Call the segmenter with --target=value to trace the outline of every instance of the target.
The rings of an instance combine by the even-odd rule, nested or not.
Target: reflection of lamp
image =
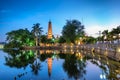
[[[63,47],[66,48],[66,45]]]
[[[106,76],[104,72],[103,74],[103,70],[102,68],[102,73],[100,75],[100,79],[106,79]]]
[[[102,79],[106,79],[106,75],[104,74],[100,74],[100,78]]]
[[[76,56],[79,60],[83,61],[83,56],[79,51],[77,54],[76,52]]]
[[[108,56],[108,52],[107,47],[105,51],[105,56]]]

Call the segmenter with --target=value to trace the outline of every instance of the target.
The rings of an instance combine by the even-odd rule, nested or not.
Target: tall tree
[[[80,21],[76,20],[67,20],[67,21],[64,27],[63,28],[62,32],[63,38],[67,41],[65,42],[70,42],[75,43],[75,40],[79,37],[83,36],[84,34],[84,27],[81,23]]]
[[[39,42],[40,38],[40,37],[43,31],[41,26],[40,28],[40,24],[38,23],[37,23],[32,25],[34,26],[31,28],[33,28],[31,32],[33,33],[36,43],[36,46],[38,46],[38,45],[40,41]]]

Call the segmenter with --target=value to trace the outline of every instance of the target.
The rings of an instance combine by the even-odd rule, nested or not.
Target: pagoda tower
[[[49,21],[48,26],[48,32],[47,37],[48,39],[52,39],[52,25],[51,21]]]

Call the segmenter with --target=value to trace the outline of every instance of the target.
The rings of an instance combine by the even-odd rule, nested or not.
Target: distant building
[[[52,39],[52,25],[51,21],[49,21],[48,26],[48,32],[47,37],[48,39]]]

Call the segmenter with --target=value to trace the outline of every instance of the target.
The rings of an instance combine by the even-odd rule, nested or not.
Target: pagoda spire
[[[52,24],[51,20],[49,20],[48,25],[48,32],[47,37],[48,39],[52,39]]]

